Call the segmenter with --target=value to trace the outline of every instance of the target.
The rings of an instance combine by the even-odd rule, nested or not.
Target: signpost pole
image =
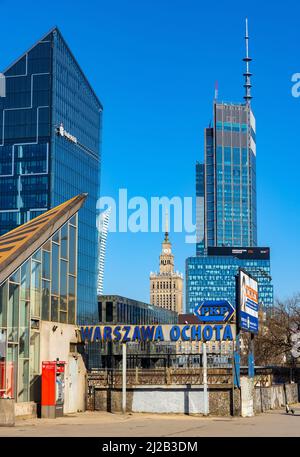
[[[255,367],[254,358],[254,335],[255,334],[251,333],[251,337],[249,350],[248,357],[248,375],[250,378],[254,378],[255,372],[255,370],[254,365]]]
[[[207,416],[209,412],[208,396],[207,375],[207,353],[206,342],[203,342],[202,349],[202,354],[203,374],[203,382],[204,402],[204,415]]]
[[[123,343],[122,346],[122,410],[123,414],[126,414],[126,371],[127,359],[126,352],[127,346],[126,348],[126,343]]]

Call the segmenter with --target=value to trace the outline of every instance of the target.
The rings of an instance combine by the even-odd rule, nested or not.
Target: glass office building
[[[270,248],[217,248],[208,248],[208,255],[204,256],[191,257],[186,260],[186,290],[187,312],[193,313],[196,305],[206,300],[227,300],[236,308],[236,287],[237,276],[240,268],[244,269],[258,281],[259,303],[265,310],[273,305],[273,286],[271,282],[270,269]]]
[[[41,372],[41,333],[42,321],[75,325],[76,321],[77,299],[77,241],[78,219],[77,212],[85,200],[86,196],[82,195],[72,199],[8,233],[0,238],[0,398],[13,398],[19,402],[27,402],[35,399],[36,388]],[[44,342],[49,340],[49,334]]]
[[[151,325],[162,324],[176,324],[178,321],[178,314],[173,311],[128,298],[116,295],[102,295],[98,297],[99,322],[105,324],[127,324],[140,325],[147,324]]]
[[[203,255],[205,246],[204,228],[205,214],[205,168],[204,164],[197,162],[196,165],[196,255]]]
[[[257,246],[256,187],[256,154],[255,119],[249,104],[231,104],[214,102],[214,114],[213,127],[205,128],[205,149],[204,172],[201,172],[200,163],[196,169],[197,188],[205,202],[204,218],[197,220],[197,232],[205,232],[205,247],[212,246]]]
[[[97,296],[96,291],[97,269],[97,255],[96,202],[99,195],[100,173],[100,142],[102,106],[63,38],[58,29],[54,28],[4,71],[6,89],[0,97],[0,235],[7,232],[80,193],[84,192],[88,193],[87,202],[80,215],[78,225],[79,236],[78,247],[79,253],[78,276],[78,322],[94,322],[97,318]]]

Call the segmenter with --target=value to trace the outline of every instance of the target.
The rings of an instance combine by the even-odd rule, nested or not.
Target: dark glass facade
[[[204,232],[205,210],[205,168],[204,164],[197,162],[196,165],[196,231],[196,255],[203,255],[205,246],[204,237]]]
[[[211,255],[191,257],[186,260],[186,289],[187,311],[193,314],[195,305],[206,300],[228,300],[235,308],[236,304],[236,279],[238,274],[239,268],[242,268],[252,275],[258,281],[259,303],[265,309],[270,308],[273,304],[273,286],[271,282],[270,269],[270,259],[252,255],[248,257],[240,258],[234,255],[224,255],[221,251],[219,255]]]
[[[196,223],[202,227],[197,227],[198,231],[205,230],[205,246],[257,246],[256,187],[256,152],[255,119],[249,104],[231,104],[214,102],[214,118],[213,127],[205,129],[205,154],[204,173],[197,172],[197,179],[202,178],[201,183],[197,185],[199,190],[204,185],[205,211],[205,218]]]
[[[78,267],[78,321],[86,323],[97,321],[96,267],[97,263],[96,201],[99,196],[100,174],[100,142],[102,106],[69,49],[57,27],[37,43],[4,72],[6,85],[6,97],[0,97],[0,235],[8,231],[72,197],[83,192],[89,193],[87,201],[79,216],[78,230],[79,234],[78,245],[79,256]],[[62,130],[58,130],[59,126],[63,126]]]
[[[178,315],[176,312],[156,306],[148,304],[135,300],[115,295],[102,295],[98,297],[99,322],[103,324],[127,324],[140,325],[147,324],[151,325],[162,324],[176,324],[178,321]]]

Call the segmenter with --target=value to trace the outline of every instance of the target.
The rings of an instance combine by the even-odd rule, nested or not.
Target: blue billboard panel
[[[258,321],[258,284],[256,280],[251,277],[245,272],[242,270],[240,270],[239,275],[239,325],[240,329],[253,333],[258,333],[259,324]]]

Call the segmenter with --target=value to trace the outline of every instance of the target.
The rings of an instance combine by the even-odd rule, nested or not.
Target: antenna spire
[[[165,241],[169,241],[169,226],[168,213],[168,209],[166,209],[165,216]]]
[[[251,93],[251,89],[252,87],[251,82],[251,78],[252,74],[250,71],[250,63],[252,60],[249,56],[249,43],[248,22],[248,18],[246,18],[246,33],[245,37],[246,51],[246,56],[243,60],[246,64],[246,71],[243,75],[245,78],[245,82],[244,86],[245,90],[245,94],[244,98],[246,102],[246,104],[250,104],[252,98]]]

